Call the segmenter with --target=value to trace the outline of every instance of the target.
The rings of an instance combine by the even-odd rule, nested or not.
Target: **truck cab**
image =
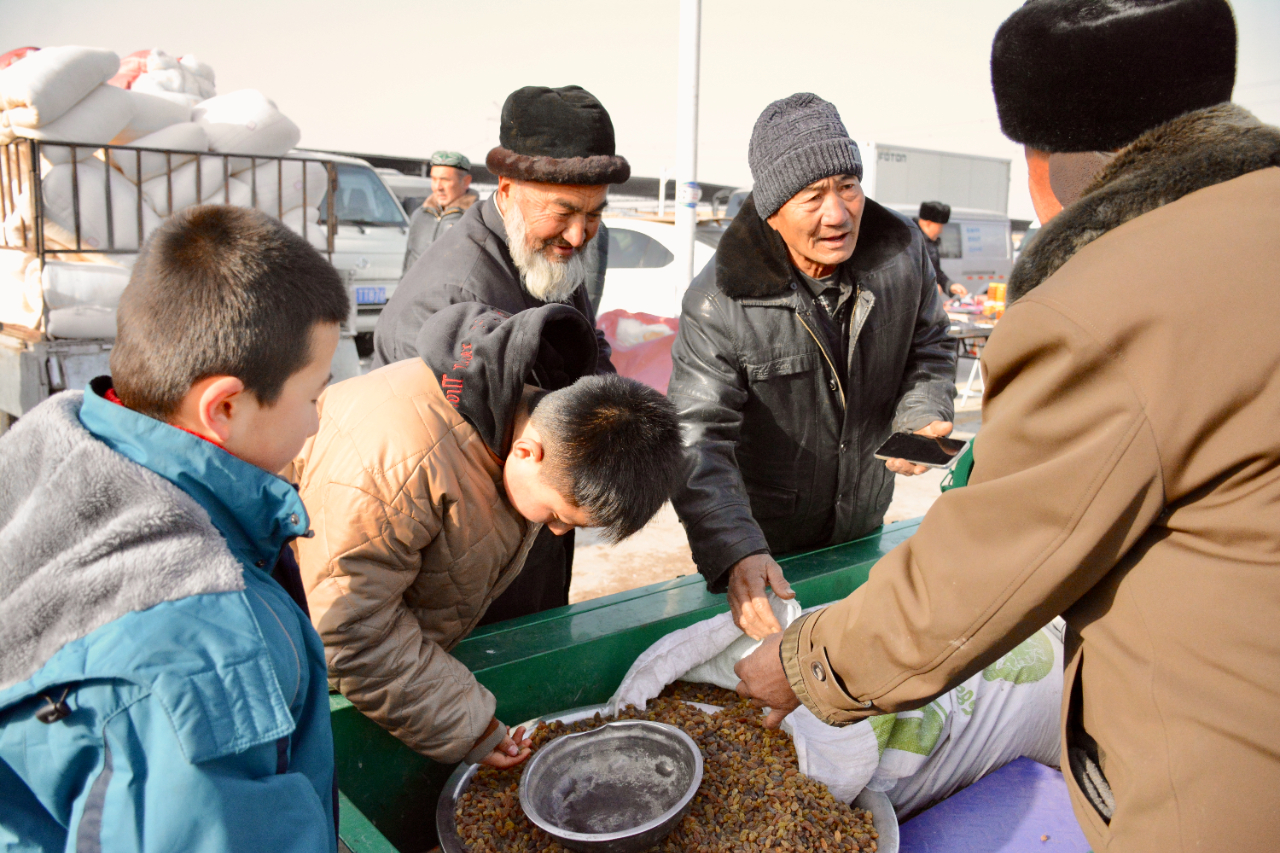
[[[333,265],[348,277],[356,307],[355,330],[358,350],[371,349],[373,332],[381,312],[401,277],[408,236],[408,219],[397,198],[370,164],[355,157],[299,151],[293,154],[334,162],[337,174],[337,189],[334,207],[337,225],[334,242]],[[326,198],[320,203],[318,225],[327,225],[328,206]]]

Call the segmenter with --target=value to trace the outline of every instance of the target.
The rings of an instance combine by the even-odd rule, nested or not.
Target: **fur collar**
[[[422,204],[423,209],[434,214],[438,217],[453,210],[466,211],[479,199],[478,194],[473,190],[468,189],[463,195],[451,202],[449,206],[443,209],[436,204],[432,197],[428,197]]]
[[[0,442],[0,630],[0,691],[29,678],[64,646],[127,614],[194,595],[244,590],[243,569],[205,510],[192,498],[165,479],[115,451],[88,431],[80,419],[82,392],[64,392],[49,399],[21,419]]]
[[[729,298],[768,298],[789,294],[793,273],[786,246],[779,233],[758,216],[753,195],[749,195],[743,206],[722,237],[715,256],[717,285]],[[906,219],[867,199],[861,221],[854,255],[842,267],[855,274],[876,269],[886,264],[910,245],[912,234]]]
[[[1235,179],[1251,172],[1280,164],[1280,129],[1264,124],[1242,107],[1226,103],[1188,113],[1149,131],[1121,151],[1087,188],[1083,196],[1052,219],[1034,238],[1013,269],[1009,282],[1010,302],[1024,296],[1064,265],[1075,253],[1114,228],[1201,189]]]

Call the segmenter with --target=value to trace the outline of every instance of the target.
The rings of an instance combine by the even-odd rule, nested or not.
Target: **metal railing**
[[[231,160],[248,160],[249,170],[237,170],[237,174],[249,173],[250,207],[259,208],[259,166],[275,162],[276,218],[282,219],[288,211],[284,209],[285,163],[301,163],[302,215],[301,236],[309,241],[308,226],[325,227],[326,251],[332,262],[337,221],[336,213],[337,169],[332,161],[292,156],[268,156],[215,152],[198,152],[139,147],[17,139],[0,147],[0,210],[6,223],[22,204],[24,194],[30,210],[21,212],[20,244],[10,239],[9,228],[0,229],[0,248],[24,250],[38,255],[42,264],[47,256],[81,253],[108,254],[135,254],[147,237],[144,222],[144,206],[148,204],[142,185],[163,175],[165,179],[166,214],[151,210],[162,219],[178,212],[174,210],[174,170],[187,166],[194,154],[195,204],[231,203]],[[49,238],[40,153],[46,149],[65,149],[70,156],[71,178],[72,226],[67,232],[74,235],[74,246]],[[103,171],[103,209],[105,213],[106,246],[85,245],[80,172],[91,169]],[[139,245],[128,247],[117,246],[115,214],[111,180],[113,170],[132,183],[136,191],[133,205]],[[307,168],[326,170],[326,224],[310,223],[305,211],[311,208],[307,195]],[[222,194],[205,199],[202,187],[207,158],[221,162]],[[164,155],[165,171],[143,179],[143,155]],[[82,160],[77,158],[86,148],[95,152]]]

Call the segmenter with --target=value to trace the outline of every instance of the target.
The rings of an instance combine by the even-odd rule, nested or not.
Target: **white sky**
[[[652,176],[675,162],[678,0],[470,0],[363,0],[220,0],[213,4],[160,0],[0,0],[0,52],[23,45],[87,44],[127,53],[156,46],[174,55],[194,54],[215,68],[220,93],[252,86],[269,95],[303,130],[303,146],[416,157],[440,148],[459,149],[478,162],[497,141],[498,113],[507,94],[523,85],[582,85],[601,99],[613,117],[620,152],[631,161],[634,174]],[[748,184],[747,143],[754,120],[769,101],[799,91],[812,91],[835,103],[852,135],[857,138],[1013,159],[1010,215],[1031,218],[1021,151],[1000,134],[989,83],[989,48],[996,29],[1022,0],[703,0],[699,178],[712,183]],[[1280,9],[1278,0],[1234,0],[1241,43],[1235,100],[1271,123],[1280,124]]]

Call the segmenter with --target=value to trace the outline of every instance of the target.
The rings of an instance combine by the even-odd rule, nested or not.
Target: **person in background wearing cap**
[[[589,247],[597,234],[609,184],[625,182],[631,174],[628,162],[616,153],[614,131],[608,112],[592,94],[575,85],[556,89],[530,85],[510,94],[501,111],[499,145],[489,152],[485,165],[499,178],[495,195],[470,207],[449,231],[434,242],[406,273],[382,312],[375,329],[373,368],[409,358],[420,358],[426,343],[418,339],[428,317],[452,304],[477,301],[511,314],[553,303],[565,303],[580,312],[594,329],[596,317],[585,287],[590,270]],[[573,556],[573,532],[558,536],[545,527],[531,550],[522,572],[485,614],[483,625],[568,604]],[[615,373],[603,333],[597,330],[597,373]]]
[[[478,199],[478,195],[469,189],[472,180],[470,160],[460,153],[442,150],[433,154],[430,160],[431,170],[432,193],[411,216],[404,267],[406,272],[423,252],[454,225]]]
[[[927,469],[900,460],[876,461],[873,453],[895,430],[941,436],[952,431],[955,351],[922,234],[911,220],[864,197],[860,153],[832,104],[804,92],[769,104],[755,124],[748,153],[755,188],[721,239],[716,256],[687,290],[674,349],[670,393],[685,427],[689,480],[672,496],[698,567],[712,592],[727,592],[737,626],[757,639],[781,629],[766,600],[766,585],[785,598],[793,596],[773,555],[832,545],[865,536],[881,524],[892,497],[894,473],[915,474]]]
[[[938,286],[944,300],[950,296],[964,297],[969,292],[961,283],[951,281],[941,266],[939,244],[943,227],[949,222],[951,210],[949,205],[936,201],[927,201],[921,203],[915,222],[925,237],[925,248],[934,268]]]
[[[1280,846],[1280,634],[1275,625],[1280,606],[1280,335],[1280,299],[1272,264],[1280,223],[1280,132],[1229,101],[1235,80],[1236,28],[1230,5],[1217,0],[1031,0],[1007,19],[996,34],[990,64],[1002,130],[1027,148],[1032,198],[1044,228],[1019,259],[1008,282],[1010,305],[982,357],[988,388],[969,486],[942,494],[912,538],[875,564],[866,583],[845,600],[802,618],[740,663],[741,690],[774,709],[771,723],[801,703],[834,725],[924,704],[1004,654],[1059,613],[1068,622],[1063,714],[1063,768],[1077,819],[1094,851],[1273,851]]]

